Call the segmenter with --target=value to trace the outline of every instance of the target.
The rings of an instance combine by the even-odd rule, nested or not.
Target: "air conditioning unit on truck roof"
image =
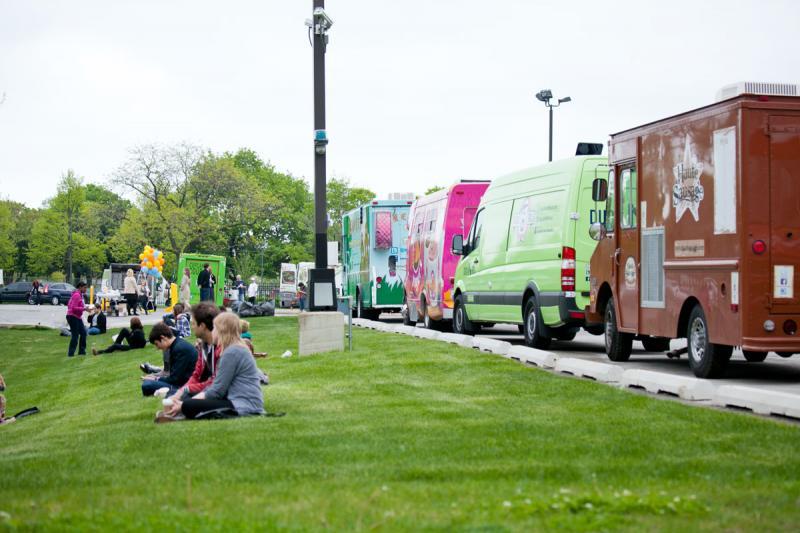
[[[747,94],[771,96],[798,96],[800,93],[796,84],[757,82],[747,82],[743,81],[725,86],[718,91],[716,97],[717,102],[729,99],[743,94]]]

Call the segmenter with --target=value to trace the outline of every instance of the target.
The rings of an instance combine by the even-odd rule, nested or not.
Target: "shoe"
[[[156,367],[152,365],[148,362],[144,362],[146,363],[142,363],[139,367],[141,371],[147,374],[153,374],[161,372],[162,369],[160,367]]]
[[[87,355],[86,352],[79,352],[78,355],[81,356],[85,356]]]
[[[97,356],[98,355],[98,351],[97,349],[93,347],[92,350],[92,352],[93,356]]]
[[[170,389],[167,387],[162,387],[154,392],[153,396],[158,398],[165,399]]]
[[[157,411],[154,421],[156,424],[167,423],[181,421],[185,420],[185,416],[181,415],[171,416],[167,415],[162,411]]]

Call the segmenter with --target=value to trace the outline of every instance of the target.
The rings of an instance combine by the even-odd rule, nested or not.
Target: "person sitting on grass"
[[[253,356],[257,358],[260,357],[267,357],[267,352],[255,352],[254,347],[252,341],[252,335],[249,331],[250,324],[248,321],[241,319],[240,322],[240,328],[242,332],[241,337],[242,340],[248,348]]]
[[[144,332],[144,329],[140,320],[136,315],[130,319],[130,331],[127,327],[122,329],[116,338],[114,344],[103,350],[92,349],[93,354],[97,355],[101,353],[112,353],[116,351],[128,351],[132,349],[141,349],[145,347],[147,343]]]
[[[0,424],[10,423],[15,421],[14,416],[7,419],[5,417],[6,400],[3,394],[0,394]],[[3,392],[5,389],[5,383],[1,374],[0,376],[0,392]]]
[[[260,377],[255,361],[241,339],[240,319],[234,313],[221,313],[214,319],[212,334],[214,343],[220,346],[222,350],[217,374],[210,386],[203,391],[186,400],[173,399],[173,410],[180,410],[181,415],[188,419],[193,419],[204,413],[215,412],[229,416],[264,415],[263,395],[260,386]],[[157,416],[157,421],[167,421],[160,412]]]
[[[92,304],[87,307],[88,314],[87,321],[89,327],[87,331],[88,335],[106,334],[107,318],[100,308]]]
[[[178,303],[173,307],[174,319],[173,333],[177,336],[183,338],[189,337],[191,334],[191,328],[188,313],[185,312],[185,307],[183,303]]]
[[[173,398],[181,399],[198,393],[210,386],[217,372],[218,363],[221,355],[221,348],[214,344],[213,337],[214,320],[220,313],[218,308],[211,302],[200,302],[192,307],[192,315],[191,324],[192,332],[198,340],[196,347],[198,351],[198,356],[194,371],[185,385],[173,395]]]
[[[151,396],[158,390],[162,388],[169,389],[168,395],[173,394],[188,381],[192,374],[197,361],[198,353],[195,347],[185,340],[174,335],[172,329],[163,322],[159,322],[152,327],[148,340],[164,353],[165,367],[166,371],[158,374],[143,376],[141,388],[143,396]]]

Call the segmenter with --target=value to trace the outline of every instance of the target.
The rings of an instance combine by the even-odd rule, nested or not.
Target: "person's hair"
[[[184,311],[184,305],[181,303],[176,303],[173,307],[173,313],[177,318],[177,315],[182,314]]]
[[[249,331],[250,323],[247,321],[242,319],[241,321],[240,319],[240,328],[242,333],[248,332]]]
[[[153,326],[149,335],[149,342],[153,344],[162,337],[166,337],[168,339],[175,337],[170,327],[163,322],[159,322]]]
[[[241,330],[239,317],[233,313],[220,313],[214,320],[214,330],[219,344],[223,350],[228,347],[236,345],[244,345],[241,339]]]
[[[203,267],[205,269],[209,267],[210,266],[209,263],[205,263]]]
[[[189,268],[187,267],[185,267],[184,270],[184,274],[186,275],[190,275],[191,272]]]
[[[209,302],[201,302],[191,307],[192,316],[196,324],[204,324],[209,331],[212,331],[214,327],[214,320],[219,313],[219,309],[213,304]]]
[[[87,286],[86,282],[82,281],[79,281],[76,286],[77,289],[79,289],[83,287]]]
[[[133,269],[129,269],[131,268],[127,269],[126,276],[133,276],[134,274],[134,273]]]
[[[144,330],[143,326],[139,317],[133,316],[130,320],[130,325],[131,329],[136,330]]]

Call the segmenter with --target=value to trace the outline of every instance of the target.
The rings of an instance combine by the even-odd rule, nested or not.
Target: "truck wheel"
[[[607,305],[605,313],[605,347],[608,358],[613,361],[619,362],[626,361],[630,358],[632,348],[633,334],[619,332],[617,328],[617,319],[613,299],[610,299]]]
[[[763,362],[766,358],[769,352],[764,352],[747,350],[742,350],[743,354],[745,358],[748,362]]]
[[[477,332],[477,328],[469,319],[467,314],[462,295],[458,295],[455,301],[453,317],[453,331],[458,334],[473,335]]]
[[[794,352],[787,352],[781,351],[783,352],[776,352],[777,354],[778,355],[783,358],[788,358],[793,356],[794,354]]]
[[[641,341],[645,351],[652,352],[664,352],[669,351],[670,347],[670,339],[666,338],[658,337],[644,337]]]
[[[575,328],[562,327],[564,328],[560,328],[554,332],[554,336],[557,340],[564,341],[572,341],[576,337],[578,330]]]
[[[541,314],[535,297],[530,297],[526,303],[524,317],[524,330],[525,342],[528,346],[541,349],[545,349],[550,345],[551,339],[543,333],[544,325],[541,318]]]
[[[404,295],[403,306],[401,310],[401,314],[403,319],[403,324],[407,326],[414,326],[415,322],[410,319],[410,311],[405,294]]]
[[[712,344],[709,339],[707,322],[702,308],[697,304],[692,311],[689,318],[687,332],[688,357],[690,366],[695,375],[701,378],[717,378],[723,374],[728,361],[732,354],[732,347],[718,344]]]

